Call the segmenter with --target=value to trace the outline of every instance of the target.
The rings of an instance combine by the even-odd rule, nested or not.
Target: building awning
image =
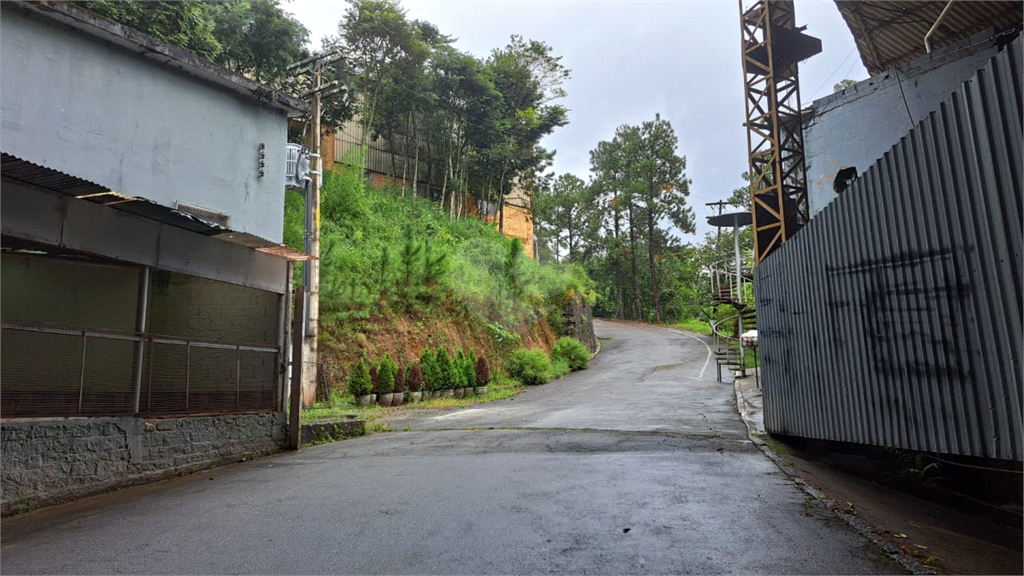
[[[28,161],[6,153],[0,153],[0,175],[7,180],[48,190],[106,206],[203,235],[238,244],[292,261],[310,260],[314,258],[306,254],[248,233],[236,232],[218,224],[205,221],[198,217],[157,203],[144,198],[122,195],[98,184],[46,167]]]
[[[862,61],[870,74],[875,75],[926,54],[924,38],[948,4],[950,8],[931,37],[932,50],[951,45],[981,31],[991,28],[998,32],[1018,26],[1023,20],[1020,1],[974,1],[920,0],[906,1],[878,0],[836,0],[836,4],[855,39]]]

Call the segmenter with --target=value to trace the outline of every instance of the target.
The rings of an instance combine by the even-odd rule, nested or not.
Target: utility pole
[[[313,258],[305,263],[308,268],[306,277],[308,294],[307,323],[304,329],[303,341],[305,364],[302,375],[303,404],[307,407],[311,406],[315,400],[318,377],[318,337],[320,222],[320,191],[322,176],[322,160],[320,154],[321,137],[320,118],[321,89],[323,60],[318,58],[312,62],[311,118],[309,139],[310,157],[310,194],[306,201],[311,203],[313,216],[310,234],[310,254]]]
[[[312,258],[306,261],[304,267],[304,285],[308,300],[306,307],[306,323],[302,330],[303,365],[301,372],[302,405],[309,408],[315,401],[318,376],[318,334],[320,267],[319,263],[320,247],[320,193],[323,165],[320,152],[321,138],[321,100],[336,94],[346,89],[335,82],[324,85],[322,81],[324,67],[342,59],[336,49],[309,58],[288,67],[290,71],[305,67],[311,76],[311,90],[301,96],[311,98],[311,116],[308,138],[310,154],[310,172],[309,191],[306,198],[307,208],[306,235],[308,240],[307,251]]]

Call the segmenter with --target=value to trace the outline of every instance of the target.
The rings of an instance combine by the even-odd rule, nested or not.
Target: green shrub
[[[565,360],[570,370],[573,371],[584,369],[588,366],[590,358],[590,354],[586,347],[580,342],[574,338],[568,337],[564,337],[557,340],[552,350],[551,355],[552,360],[559,359]]]
[[[426,391],[435,391],[440,389],[439,384],[440,380],[437,369],[434,353],[429,349],[425,349],[422,353],[420,358],[419,365],[422,375],[423,386]]]
[[[458,380],[451,359],[446,351],[443,347],[438,347],[435,357],[436,372],[437,372],[440,390],[458,388]]]
[[[476,376],[475,372],[476,356],[472,350],[465,354],[462,370],[464,386],[468,387],[472,387],[476,386]]]
[[[372,389],[372,385],[369,372],[364,362],[360,361],[355,366],[352,373],[349,378],[347,386],[350,393],[357,397],[370,394]]]
[[[549,379],[550,361],[543,351],[529,349],[519,349],[514,352],[505,363],[505,368],[510,376],[519,380],[526,385],[537,385],[546,383]]]
[[[551,360],[548,375],[548,380],[559,378],[571,372],[568,362],[563,358],[553,357]]]
[[[392,360],[389,354],[385,354],[384,358],[381,361],[377,370],[377,390],[379,394],[389,394],[394,392],[395,386],[395,373],[397,369],[397,365]]]

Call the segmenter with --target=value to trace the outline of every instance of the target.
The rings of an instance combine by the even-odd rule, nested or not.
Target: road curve
[[[632,573],[641,574],[689,573],[862,574],[899,572],[863,540],[802,492],[749,442],[734,408],[732,386],[715,382],[713,361],[705,368],[708,351],[701,337],[651,326],[598,321],[603,350],[588,369],[500,402],[453,411],[401,411],[392,421],[395,432],[310,448],[21,515],[2,521],[2,560],[5,573],[498,574]]]

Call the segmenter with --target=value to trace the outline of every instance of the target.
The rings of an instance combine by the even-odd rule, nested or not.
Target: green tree
[[[489,180],[497,187],[499,231],[504,232],[504,197],[511,193],[516,182],[525,183],[543,166],[550,153],[539,146],[540,139],[568,123],[568,110],[563,106],[552,102],[567,95],[562,85],[570,78],[571,72],[561,64],[562,56],[555,56],[551,47],[541,41],[527,40],[514,34],[504,48],[494,50],[487,62],[487,67],[496,88],[502,95],[500,110],[490,146],[483,154],[490,174]]]
[[[624,190],[627,183],[627,159],[625,154],[622,133],[626,130],[627,126],[620,126],[612,140],[599,142],[590,153],[591,170],[594,177],[591,187],[599,216],[605,228],[604,241],[605,253],[610,260],[615,284],[615,318],[624,318],[624,290],[622,264],[624,259],[623,224],[623,203]]]
[[[849,87],[851,87],[857,84],[857,81],[850,79],[844,79],[837,83],[833,87],[833,93],[838,93]]]
[[[207,3],[195,0],[171,1],[126,1],[95,0],[72,2],[78,6],[142,32],[159,40],[190,51],[199,56],[212,60],[222,51],[223,47],[214,34],[215,24],[208,10]]]
[[[371,133],[371,128],[381,126],[377,108],[386,89],[409,65],[422,55],[422,48],[413,27],[406,17],[406,12],[397,3],[390,0],[349,0],[350,5],[339,25],[339,35],[329,41],[329,46],[341,49],[349,61],[353,74],[351,87],[358,99],[358,111],[362,121],[363,137],[361,144],[365,146]]]
[[[600,224],[591,190],[584,181],[572,174],[562,174],[556,178],[550,186],[539,189],[535,198],[534,209],[535,225],[546,240],[553,242],[553,259],[557,262],[561,261],[561,244],[564,237],[566,252],[566,261],[575,263],[585,259],[587,252],[587,244],[596,234]]]
[[[289,13],[285,12],[279,0],[229,0],[210,2],[190,0],[178,1],[123,1],[93,0],[74,3],[95,13],[141,31],[157,39],[182,48],[259,81],[279,87],[285,78],[287,66],[308,56],[305,46],[310,32]]]
[[[215,56],[214,61],[240,73],[251,76],[260,82],[275,83],[284,78],[288,66],[310,56],[305,46],[309,38],[309,30],[283,9],[278,0],[235,0],[237,1],[203,2],[214,23],[213,33],[224,48]]]
[[[662,322],[656,261],[660,251],[656,230],[663,218],[667,218],[677,229],[685,233],[695,232],[693,211],[686,205],[685,199],[689,194],[689,183],[684,174],[686,159],[676,155],[678,140],[669,122],[656,114],[655,120],[643,123],[638,130],[627,132],[630,136],[629,147],[632,153],[628,178],[642,204],[646,216],[648,264],[656,322]]]

